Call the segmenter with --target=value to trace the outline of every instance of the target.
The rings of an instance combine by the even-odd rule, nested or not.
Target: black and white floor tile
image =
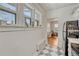
[[[44,49],[37,55],[40,56],[64,56],[64,54],[62,50],[63,49],[58,48],[60,47],[53,48],[49,46],[46,46],[45,49]]]

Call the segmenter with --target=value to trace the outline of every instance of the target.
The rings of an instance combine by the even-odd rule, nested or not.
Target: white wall
[[[63,44],[64,46],[62,33],[63,29],[62,31],[64,22],[71,20],[76,20],[76,18],[74,17],[72,17],[72,13],[75,9],[79,7],[79,4],[75,4],[77,5],[73,5],[66,7],[62,8],[52,11],[52,10],[48,12],[48,19],[55,18],[59,19],[58,20],[58,26],[59,24],[58,31],[58,39],[59,43],[58,41],[59,44],[58,44],[60,48],[64,47]]]
[[[18,55],[22,55],[24,56],[27,55],[25,56],[30,55],[30,56],[33,55],[34,52],[35,54],[36,44],[40,42],[41,40],[46,39],[45,36],[45,30],[42,28],[38,28],[36,29],[32,28],[30,29],[25,29],[26,30],[24,31],[17,31],[11,32],[0,32],[0,55],[9,55],[7,56],[12,55],[16,55],[14,56]],[[20,29],[22,28],[18,29],[19,30],[24,30],[24,29]],[[3,31],[1,29],[0,27],[0,31]],[[6,28],[4,28],[2,29],[5,29],[5,31],[6,31],[6,30]],[[10,30],[12,30],[8,28],[7,28]],[[13,27],[12,29],[13,30]],[[15,28],[14,27],[14,29],[15,29]]]

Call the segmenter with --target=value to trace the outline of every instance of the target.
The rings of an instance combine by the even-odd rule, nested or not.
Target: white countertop
[[[79,38],[76,38],[68,37],[68,39],[79,39]]]
[[[72,38],[68,37],[69,42],[74,43],[79,43],[79,38]]]

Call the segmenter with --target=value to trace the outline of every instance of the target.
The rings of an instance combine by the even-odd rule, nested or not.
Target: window
[[[0,20],[2,23],[3,24],[15,24],[15,14],[10,13],[2,10],[0,10]]]
[[[35,10],[35,22],[34,20],[35,26],[39,26],[39,23],[41,19],[41,15],[39,11]]]
[[[16,7],[10,4],[6,3],[0,3],[0,25],[8,25],[15,24],[16,14],[14,11],[16,11]]]
[[[40,17],[39,13],[35,11],[35,20],[39,20],[39,16]]]
[[[37,20],[35,20],[34,23],[34,27],[37,27],[39,25],[39,21]]]
[[[14,3],[0,3],[0,8],[3,9],[10,11],[11,10],[12,11],[16,11],[16,4]]]
[[[24,16],[31,18],[31,12],[30,8],[26,7],[25,9],[24,7]]]
[[[31,19],[29,18],[25,18],[25,25],[28,27],[30,27],[31,23]]]
[[[58,28],[58,24],[57,23],[53,26],[56,28]]]
[[[41,14],[37,9],[36,11],[33,7],[33,9],[27,6],[29,5],[25,4],[24,7],[24,16],[25,20],[24,18],[25,22],[25,25],[29,27],[31,27],[29,26],[35,27],[39,26],[39,24],[41,21]]]
[[[24,8],[24,12],[25,24],[27,27],[30,27],[32,22],[31,23],[32,15],[32,9],[31,9],[25,5]]]

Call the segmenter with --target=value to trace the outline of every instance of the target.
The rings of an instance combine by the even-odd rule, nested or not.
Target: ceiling
[[[65,7],[75,4],[77,3],[40,3],[40,6],[46,10],[54,10]]]

